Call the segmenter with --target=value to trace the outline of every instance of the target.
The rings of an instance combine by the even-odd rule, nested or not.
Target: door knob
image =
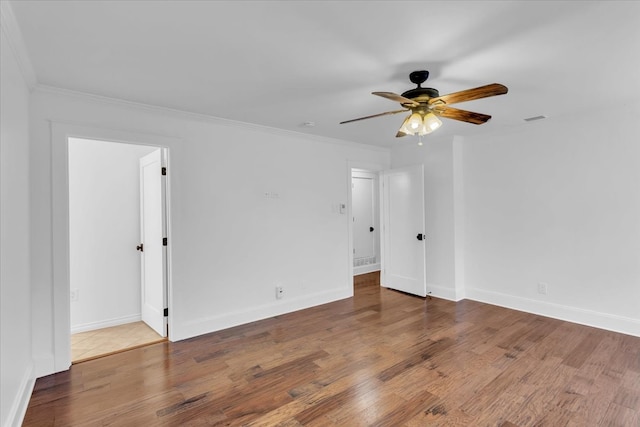
[[[372,232],[374,231],[374,227],[369,227],[369,231]]]
[[[142,252],[143,252],[143,243],[139,244],[141,245],[136,246],[136,250]]]
[[[420,233],[417,235],[417,239],[421,241],[425,239],[424,238],[425,236],[421,233]]]

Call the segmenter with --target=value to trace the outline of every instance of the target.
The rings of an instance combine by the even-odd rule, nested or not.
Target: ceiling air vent
[[[531,122],[531,121],[535,121],[545,119],[548,117],[544,115],[537,115],[539,116],[528,117],[530,118],[525,118],[524,121]]]

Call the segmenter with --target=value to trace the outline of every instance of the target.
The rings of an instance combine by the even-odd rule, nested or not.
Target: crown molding
[[[204,114],[191,112],[148,104],[131,101],[67,89],[40,84],[36,84],[33,90],[36,92],[73,97],[91,101],[96,103],[114,105],[123,108],[128,108],[136,110],[168,115],[175,118],[205,122],[218,125],[268,133],[281,136],[296,137],[303,137],[307,139],[319,142],[360,148],[378,152],[390,152],[389,148],[359,143],[357,142],[327,137],[261,125],[217,117]]]
[[[28,87],[31,91],[37,84],[37,77],[32,64],[18,23],[16,19],[9,1],[0,1],[0,26],[4,35],[5,35],[17,61],[19,68]]]

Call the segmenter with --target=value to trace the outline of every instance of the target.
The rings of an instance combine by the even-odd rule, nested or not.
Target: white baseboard
[[[178,341],[213,332],[248,323],[284,314],[347,298],[353,297],[353,287],[350,285],[348,289],[332,290],[305,296],[300,298],[284,299],[271,304],[251,308],[246,310],[227,313],[218,316],[206,317],[187,322],[181,325],[174,323],[171,336],[171,341]]]
[[[465,292],[467,300],[468,299],[548,317],[621,333],[640,337],[640,320],[589,310],[547,302],[535,300],[494,292],[473,288],[466,287]]]
[[[104,320],[103,321],[93,322],[71,326],[71,334],[106,328],[108,327],[117,326],[129,323],[141,321],[141,314],[134,314],[136,315],[123,316],[123,317]]]
[[[355,276],[369,273],[377,271],[380,271],[381,268],[379,263],[375,264],[373,264],[354,267],[353,268],[353,275]]]
[[[431,296],[456,302],[464,298],[462,298],[457,295],[455,289],[431,284],[427,284],[427,291],[429,296]]]
[[[8,414],[5,425],[7,427],[19,427],[22,425],[35,384],[34,367],[32,363],[24,374],[17,394],[11,407]]]

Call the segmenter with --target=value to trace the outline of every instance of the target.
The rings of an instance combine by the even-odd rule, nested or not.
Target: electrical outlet
[[[75,302],[79,300],[79,289],[72,289],[70,293],[70,298],[72,302]]]
[[[276,286],[275,290],[276,292],[276,299],[282,299],[284,295],[284,288],[281,286]]]
[[[543,295],[547,295],[548,288],[548,284],[543,282],[539,282],[538,285],[538,293]]]

